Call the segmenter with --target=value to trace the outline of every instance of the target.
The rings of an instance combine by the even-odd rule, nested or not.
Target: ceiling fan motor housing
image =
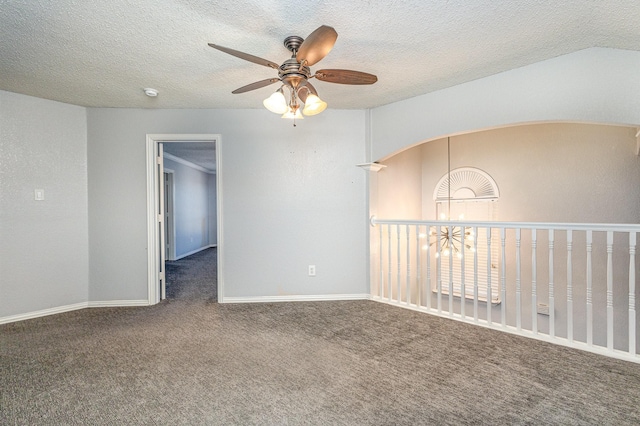
[[[279,76],[284,83],[294,88],[298,87],[302,81],[308,80],[311,76],[311,72],[309,66],[304,66],[300,67],[300,65],[294,57],[285,61],[279,68]]]
[[[289,36],[285,38],[284,43],[285,47],[295,55],[295,54],[299,48],[302,44],[304,40],[302,37],[296,36]]]

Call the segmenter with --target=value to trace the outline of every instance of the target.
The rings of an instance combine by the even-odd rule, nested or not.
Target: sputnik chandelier
[[[463,258],[462,250],[462,246],[471,253],[475,252],[475,248],[471,246],[470,242],[473,241],[475,236],[473,230],[466,228],[462,231],[463,227],[457,226],[440,226],[439,230],[434,227],[430,227],[429,234],[429,238],[434,240],[430,242],[430,246],[437,245],[440,251],[436,251],[436,257],[439,257],[441,252],[444,257],[455,256],[459,259]],[[441,213],[440,220],[444,220],[451,221],[451,166],[450,143],[450,136],[447,139],[447,160],[448,164],[447,179],[448,194],[447,199],[448,214]],[[464,219],[464,215],[460,215],[458,219]]]
[[[443,256],[448,257],[449,255],[456,256],[459,260],[463,257],[461,249],[462,245],[464,245],[465,249],[472,253],[476,251],[475,250],[470,243],[474,238],[473,230],[465,228],[464,235],[462,232],[462,227],[456,226],[449,227],[445,226],[440,227],[440,235],[438,241],[438,234],[435,227],[431,227],[429,234],[431,238],[434,238],[430,245],[434,245],[440,242],[439,247],[440,251],[436,251],[436,257],[439,257],[441,251]]]

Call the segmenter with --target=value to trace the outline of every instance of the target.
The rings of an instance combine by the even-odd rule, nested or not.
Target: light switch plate
[[[41,201],[45,199],[44,196],[44,189],[35,189],[34,192],[34,199],[37,201]]]

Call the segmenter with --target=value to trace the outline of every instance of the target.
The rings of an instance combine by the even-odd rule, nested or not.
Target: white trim
[[[216,174],[216,172],[214,171],[198,165],[187,160],[180,158],[168,153],[164,152],[163,157],[172,161],[182,164],[186,166],[205,173],[210,174]]]
[[[146,134],[147,190],[147,246],[148,304],[153,305],[160,301],[158,281],[158,241],[155,208],[158,202],[158,197],[156,189],[158,187],[157,174],[155,170],[156,158],[158,151],[158,143],[167,142],[206,142],[215,143],[216,151],[217,222],[218,230],[217,250],[218,264],[218,277],[217,281],[219,298],[223,298],[224,290],[224,243],[223,210],[222,159],[222,143],[220,134]]]
[[[80,303],[50,308],[32,312],[4,317],[0,318],[0,324],[2,324],[20,321],[46,316],[82,309],[87,308],[89,303],[85,302],[80,302]]]
[[[113,307],[134,307],[147,306],[149,305],[148,300],[141,299],[139,300],[121,300],[99,301],[92,301],[88,302],[88,308]]]
[[[174,260],[176,260],[176,261],[189,256],[195,254],[199,252],[210,248],[217,247],[217,243],[216,245],[207,245],[191,251],[176,257]]]
[[[325,301],[356,300],[370,300],[370,294],[330,294],[328,295],[294,295],[272,296],[240,297],[233,297],[219,298],[219,303],[262,303],[285,302]]]
[[[32,312],[14,315],[0,318],[0,324],[4,324],[32,319],[47,316],[83,309],[88,308],[111,307],[133,307],[148,306],[149,304],[148,300],[142,299],[140,300],[123,300],[101,301],[96,301],[82,302],[70,305],[60,306]]]

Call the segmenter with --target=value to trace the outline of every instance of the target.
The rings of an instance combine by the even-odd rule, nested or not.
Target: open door
[[[165,232],[165,262],[175,260],[174,233],[173,206],[173,180],[174,172],[165,168],[164,175],[164,192],[165,190],[164,199],[165,206],[164,213],[164,220],[165,224],[164,228]],[[168,286],[170,283],[166,283]]]
[[[218,301],[224,304],[224,264],[223,257],[224,249],[223,236],[222,179],[221,168],[222,158],[221,139],[219,134],[146,134],[147,192],[147,278],[148,302],[151,306],[166,298],[166,281],[165,262],[167,258],[165,235],[165,224],[167,220],[165,214],[165,204],[164,147],[163,142],[206,142],[215,144],[216,156],[216,191],[217,257],[217,277]],[[169,235],[171,239],[169,246],[175,251],[175,232],[169,231]]]
[[[165,179],[164,175],[163,144],[158,142],[158,152],[156,160],[157,166],[158,199],[157,212],[158,246],[161,248],[158,251],[159,255],[158,274],[158,281],[160,300],[166,299],[166,284],[165,263],[166,259],[165,242],[165,206],[164,193],[165,195],[164,185]]]

